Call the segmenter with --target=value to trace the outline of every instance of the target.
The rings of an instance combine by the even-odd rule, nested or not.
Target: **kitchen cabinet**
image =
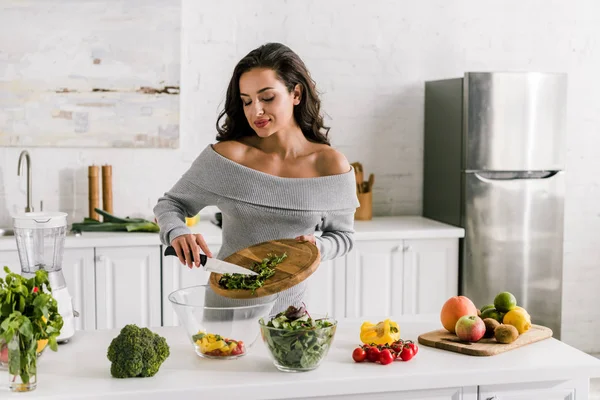
[[[397,392],[371,393],[367,394],[343,395],[335,396],[313,397],[310,399],[347,400],[357,400],[366,398],[376,400],[477,400],[477,386],[471,387],[447,388],[442,389],[420,390]]]
[[[580,380],[554,381],[521,383],[517,384],[487,385],[479,386],[479,395],[478,400],[570,400],[587,399],[589,395],[589,379],[582,379]]]
[[[345,312],[346,291],[345,287],[346,273],[346,258],[342,257],[332,260],[322,262],[318,268],[307,280],[306,306],[311,314],[316,314],[327,315],[336,318],[343,317]]]
[[[400,217],[376,217],[371,221],[356,221],[355,248],[343,257],[323,262],[307,281],[306,305],[311,313],[328,315],[338,319],[387,316],[437,314],[448,297],[458,294],[458,243],[465,230],[415,216]],[[154,233],[87,232],[80,236],[67,236],[65,243],[63,270],[74,304],[74,309],[80,313],[75,325],[79,330],[119,327],[127,323],[135,323],[141,326],[171,326],[179,324],[167,295],[179,288],[207,283],[209,274],[197,268],[191,270],[179,264],[178,258],[162,256],[163,247]],[[20,264],[14,238],[0,238],[0,267],[7,265],[19,272]],[[221,245],[221,230],[206,220],[192,227],[193,233],[202,233],[213,253],[217,253]],[[5,273],[0,270],[0,278]]]
[[[77,330],[92,329],[96,329],[96,294],[95,279],[94,248],[75,248],[71,249],[66,249],[63,256],[63,265],[62,269],[69,292],[73,299],[73,309],[79,313],[79,317],[75,318],[75,327]]]
[[[358,318],[369,315],[385,315],[430,314],[439,312],[447,298],[458,294],[458,240],[454,238],[446,239],[419,239],[356,241],[353,251],[346,256],[346,273],[345,318]]]
[[[104,329],[121,328],[127,324],[136,324],[142,327],[161,326],[161,246],[137,246],[135,247],[112,247],[96,248],[95,266],[96,276],[96,301],[97,329]]]
[[[9,267],[9,270],[13,272],[20,272],[20,262],[19,258],[18,251],[14,250],[15,251],[0,251],[0,278],[4,278],[7,274],[3,271],[5,266]]]
[[[162,257],[162,312],[162,326],[178,326],[179,324],[176,314],[168,298],[169,294],[178,289],[185,287],[208,284],[210,273],[201,268],[193,268],[191,269],[186,266],[181,264],[178,258],[173,256],[163,256]],[[220,248],[219,244],[213,243],[207,243],[213,255],[217,254]]]

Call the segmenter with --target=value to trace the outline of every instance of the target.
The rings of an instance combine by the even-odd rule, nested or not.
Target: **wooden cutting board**
[[[513,342],[509,344],[503,344],[496,342],[494,338],[486,338],[474,343],[468,343],[460,341],[456,335],[449,332],[444,329],[434,331],[423,334],[418,337],[418,342],[423,345],[468,355],[477,356],[490,356],[498,354],[542,340],[552,337],[553,331],[546,327],[538,325],[533,325],[528,331],[522,334]]]
[[[225,289],[219,286],[218,282],[222,275],[212,272],[208,282],[212,289],[218,294],[229,298],[246,299],[261,297],[281,292],[305,280],[316,270],[320,263],[320,254],[318,248],[310,242],[300,242],[294,239],[283,239],[261,243],[239,251],[227,257],[225,261],[250,269],[256,262],[260,262],[270,254],[281,256],[284,252],[288,255],[281,263],[277,265],[275,274],[266,281],[264,285],[256,290],[253,295],[251,290],[233,289]]]

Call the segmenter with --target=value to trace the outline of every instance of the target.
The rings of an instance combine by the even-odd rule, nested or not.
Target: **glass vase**
[[[8,345],[8,367],[9,387],[12,392],[26,392],[35,390],[37,383],[37,356],[36,352],[30,353],[25,350],[31,346],[31,339],[16,333]]]
[[[4,340],[0,338],[0,370],[8,370],[8,346]]]

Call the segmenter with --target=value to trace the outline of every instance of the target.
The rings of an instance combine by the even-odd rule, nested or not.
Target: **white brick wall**
[[[44,200],[45,208],[67,210],[77,221],[87,214],[87,164],[113,164],[115,213],[150,216],[155,199],[177,179],[201,149],[214,140],[216,116],[233,66],[248,51],[266,41],[282,41],[302,55],[322,92],[334,146],[344,152],[350,161],[362,161],[367,173],[375,172],[375,215],[419,214],[421,210],[423,112],[423,81],[460,76],[464,71],[499,70],[561,71],[569,74],[566,224],[563,340],[584,350],[600,352],[598,307],[600,300],[600,189],[597,127],[600,123],[600,102],[594,90],[600,85],[600,3],[596,0],[540,0],[518,1],[466,0],[458,1],[376,0],[361,2],[344,0],[296,1],[271,0],[202,2],[195,0],[183,0],[181,150],[146,150],[30,149],[33,161],[34,205]],[[0,148],[0,226],[8,222],[8,212],[25,207],[24,180],[17,180],[16,170],[19,148]],[[0,36],[0,50],[3,40],[17,40],[10,36]]]

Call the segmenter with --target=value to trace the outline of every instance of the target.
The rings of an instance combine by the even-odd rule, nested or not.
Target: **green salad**
[[[223,274],[219,280],[219,286],[226,289],[247,289],[253,291],[250,293],[255,294],[256,290],[264,285],[265,281],[275,275],[275,269],[278,264],[282,263],[287,256],[285,252],[284,254],[280,256],[269,254],[260,262],[256,262],[251,268],[252,271],[257,272],[257,275],[229,274]]]
[[[269,321],[260,320],[263,339],[275,360],[280,366],[291,369],[304,370],[309,370],[317,367],[322,359],[326,356],[332,343],[336,328],[335,323],[329,319],[312,319],[306,310],[304,306],[298,308],[290,306],[287,310],[278,314]]]

